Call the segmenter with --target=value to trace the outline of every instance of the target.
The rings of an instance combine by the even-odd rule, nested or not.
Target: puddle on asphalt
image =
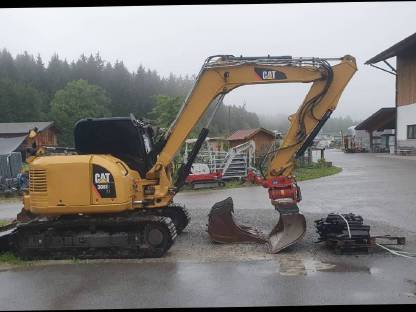
[[[331,269],[335,267],[335,265],[321,262],[310,257],[306,257],[306,258],[295,255],[283,255],[278,259],[279,267],[279,274],[285,276],[296,276],[309,275],[318,271]]]
[[[310,275],[320,271],[323,272],[347,272],[345,273],[358,272],[372,274],[370,268],[363,266],[349,265],[342,263],[328,263],[322,262],[313,258],[309,256],[291,255],[281,255],[278,260],[279,267],[278,271],[280,275],[287,276],[297,276]]]

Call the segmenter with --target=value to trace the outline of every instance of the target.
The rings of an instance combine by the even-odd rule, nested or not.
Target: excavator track
[[[46,259],[61,259],[76,258],[80,259],[143,258],[155,258],[162,257],[171,247],[177,235],[173,221],[168,217],[153,215],[148,215],[135,212],[105,216],[81,215],[73,216],[62,216],[52,220],[37,217],[27,223],[16,223],[14,230],[2,239],[4,247],[4,239],[8,239],[8,249],[24,260]]]

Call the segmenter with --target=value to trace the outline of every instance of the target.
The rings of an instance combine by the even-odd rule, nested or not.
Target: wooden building
[[[396,76],[396,97],[395,101],[396,111],[396,123],[395,127],[396,133],[396,137],[395,148],[396,152],[400,152],[404,150],[411,150],[416,151],[416,32],[410,36],[397,43],[391,47],[373,57],[365,63]],[[396,69],[387,60],[396,56]],[[384,68],[373,64],[384,62]]]
[[[275,134],[271,131],[267,130],[263,128],[258,128],[256,129],[245,129],[236,131],[227,138],[229,142],[230,147],[234,147],[241,144],[250,141],[248,140],[253,140],[255,144],[256,148],[255,153],[256,157],[259,157],[265,154],[269,150],[270,146],[274,143],[275,139]]]
[[[14,151],[21,151],[23,159],[25,159],[25,150],[31,147],[28,141],[28,135],[30,131],[36,128],[39,133],[36,137],[35,140],[37,146],[57,146],[57,130],[53,121],[46,122],[30,122],[8,123],[0,123],[0,154],[8,154]]]

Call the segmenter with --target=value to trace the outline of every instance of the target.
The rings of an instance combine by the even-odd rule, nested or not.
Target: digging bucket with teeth
[[[279,212],[280,216],[277,225],[273,228],[268,237],[267,246],[269,253],[276,253],[297,242],[302,239],[305,234],[306,230],[306,221],[304,215],[300,213],[297,204],[293,202],[283,202],[279,203],[275,203],[275,209]]]
[[[267,243],[267,237],[256,228],[236,223],[233,217],[233,201],[231,197],[229,197],[224,200],[214,204],[209,214],[208,232],[212,240],[219,243]]]
[[[284,202],[274,203],[276,209],[280,215],[279,220],[268,236],[258,229],[249,226],[240,224],[236,222],[233,216],[233,202],[231,197],[214,204],[209,214],[208,232],[212,240],[219,243],[262,243],[266,244],[269,253],[277,253],[282,250],[302,239],[306,231],[306,221],[304,216],[299,211],[297,204],[294,202]]]

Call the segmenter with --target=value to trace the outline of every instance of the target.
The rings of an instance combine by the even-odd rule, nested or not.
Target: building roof
[[[355,130],[364,130],[371,131],[389,129],[396,129],[396,107],[390,107],[388,108],[382,108],[363,121],[355,127]]]
[[[415,49],[416,47],[416,33],[414,33],[406,38],[380,53],[365,62],[365,64],[373,64],[401,54],[409,50],[410,49]]]
[[[16,150],[23,142],[26,139],[27,135],[5,138],[0,138],[0,155],[7,155]]]
[[[238,130],[236,131],[227,138],[227,140],[231,141],[236,140],[242,140],[249,139],[259,132],[263,132],[273,137],[275,137],[275,134],[272,132],[266,129],[262,128],[258,128],[254,129],[244,129]]]
[[[26,134],[31,130],[36,127],[39,131],[43,131],[48,128],[52,126],[54,123],[53,121],[48,121],[46,122],[29,122],[7,123],[0,123],[0,135],[3,134]]]

